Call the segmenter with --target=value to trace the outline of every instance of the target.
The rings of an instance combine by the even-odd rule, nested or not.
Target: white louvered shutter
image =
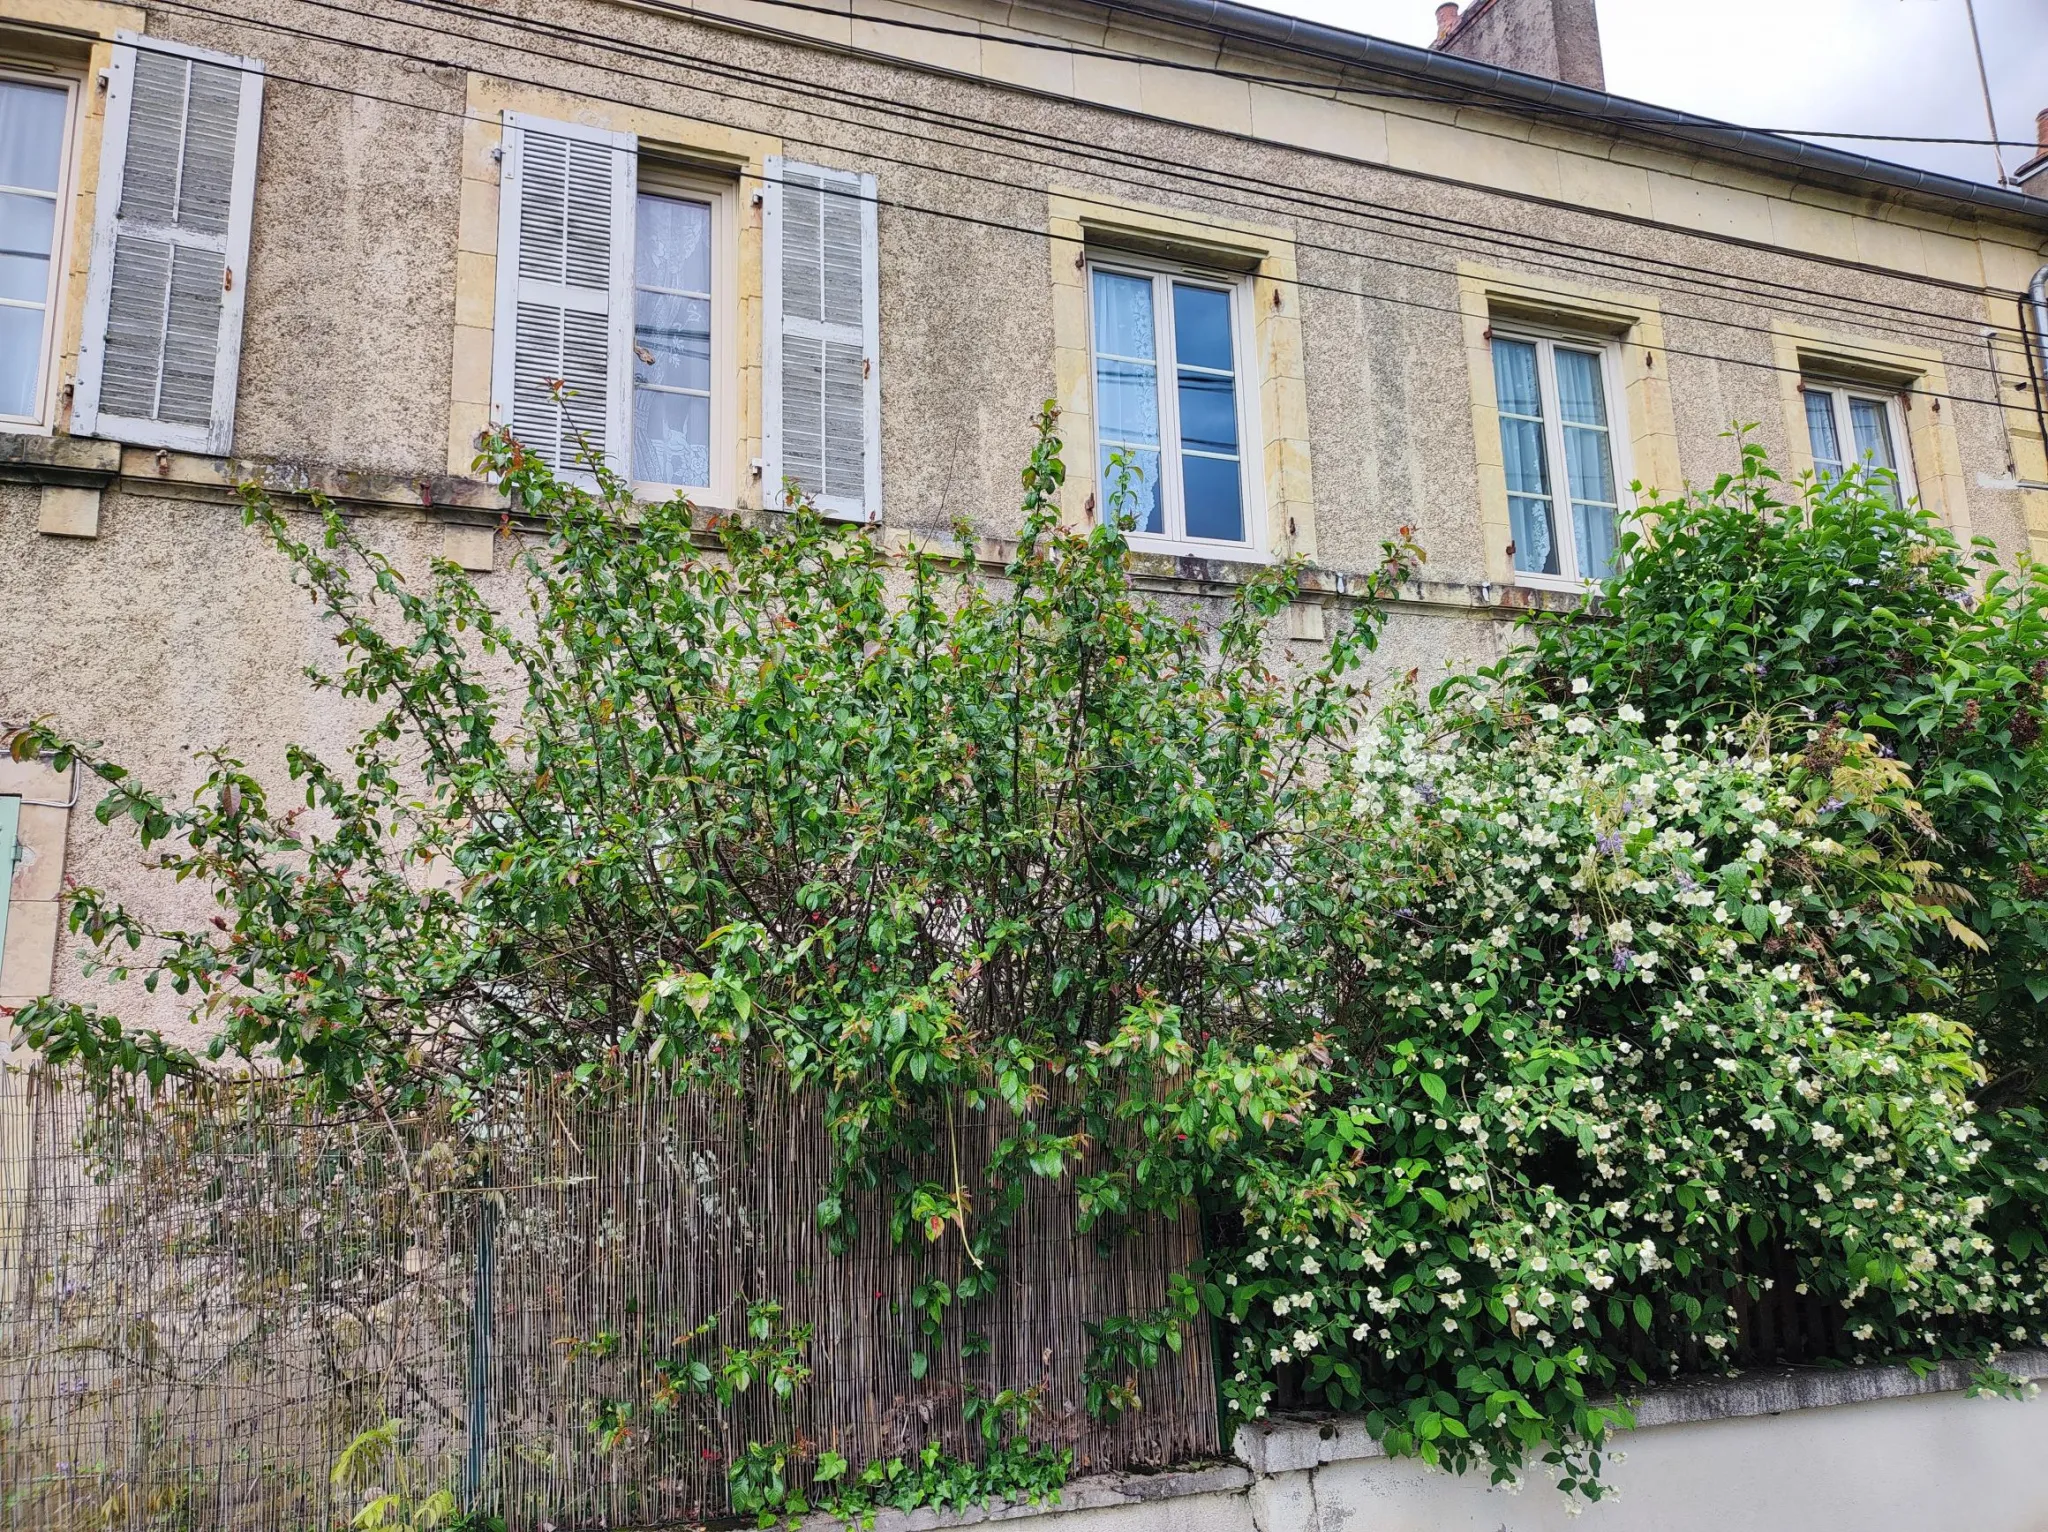
[[[586,480],[586,451],[623,475],[630,460],[631,352],[633,329],[634,220],[638,153],[637,136],[506,112],[502,163],[492,390],[494,420],[509,425],[520,442],[565,476]]]
[[[768,502],[780,505],[784,479],[794,480],[826,515],[871,520],[880,519],[880,406],[876,188],[874,177],[770,158],[764,200],[765,353],[764,450]]]
[[[72,428],[75,433],[188,451],[223,454],[231,448],[263,81],[262,63],[122,32],[113,53]]]

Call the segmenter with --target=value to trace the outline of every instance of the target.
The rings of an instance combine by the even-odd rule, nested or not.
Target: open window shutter
[[[502,166],[493,357],[493,417],[560,474],[585,480],[589,456],[624,474],[630,461],[631,356],[637,136],[506,112]]]
[[[783,480],[795,481],[823,513],[872,521],[880,517],[880,405],[875,178],[770,158],[764,200],[765,373],[764,440],[769,504],[781,504]]]
[[[72,430],[139,444],[223,455],[231,448],[263,80],[262,63],[122,32],[113,52]]]

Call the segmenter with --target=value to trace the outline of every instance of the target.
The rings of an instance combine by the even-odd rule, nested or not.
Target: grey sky
[[[1597,0],[1609,90],[1627,96],[1761,128],[1986,137],[1984,114],[1963,0]],[[1975,0],[2002,138],[2033,141],[2036,112],[2048,107],[2048,0]],[[1434,35],[1434,0],[1253,0],[1268,8],[1408,43],[1427,44]],[[1832,145],[1987,182],[1995,177],[1988,148],[1824,140]],[[2028,158],[2028,149],[2006,149],[2008,170]]]

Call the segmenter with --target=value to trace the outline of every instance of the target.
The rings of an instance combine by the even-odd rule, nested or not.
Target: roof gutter
[[[1113,11],[1174,25],[1200,27],[1224,39],[1261,44],[1487,98],[1503,98],[1564,117],[1583,119],[1588,130],[1634,128],[1742,160],[1767,162],[1782,171],[1885,187],[1948,204],[1993,212],[2048,232],[2048,201],[2023,193],[1905,166],[1539,77],[1279,14],[1232,0],[1097,0]]]

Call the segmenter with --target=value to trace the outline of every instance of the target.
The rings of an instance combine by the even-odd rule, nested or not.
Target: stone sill
[[[1632,1401],[1637,1430],[1718,1420],[1747,1418],[1962,1390],[1976,1369],[1970,1364],[1950,1360],[1930,1368],[1924,1377],[1905,1365],[1829,1368],[1772,1368],[1725,1378],[1702,1378],[1651,1389]],[[1258,1475],[1313,1469],[1330,1463],[1385,1457],[1384,1448],[1368,1435],[1361,1417],[1288,1415],[1240,1427],[1233,1445],[1235,1455]],[[2029,1381],[2048,1378],[2048,1349],[2002,1353],[1997,1362],[2007,1371]]]
[[[471,554],[457,561],[480,572],[488,567],[489,544],[477,535],[498,530],[505,501],[487,481],[452,475],[406,476],[275,459],[223,458],[129,446],[91,438],[0,434],[0,480],[18,482],[219,502],[236,500],[240,484],[251,481],[281,500],[303,500],[318,494],[351,514],[426,514],[443,522]],[[1403,582],[1390,601],[1398,609],[1498,621],[1532,610],[1577,610],[1585,603],[1579,593],[1522,586],[1420,579]],[[1228,597],[1269,566],[1259,562],[1140,552],[1131,560],[1135,584],[1152,594]],[[1303,570],[1299,605],[1340,607],[1355,604],[1371,573],[1310,565]],[[898,557],[915,546],[953,554],[951,534],[891,525],[881,529],[882,546]],[[988,572],[1000,572],[1015,554],[1016,539],[988,535],[976,541],[974,561]],[[711,514],[759,519],[775,513],[706,509]],[[1312,640],[1320,634],[1305,630],[1292,637]],[[699,541],[714,547],[716,538],[708,533]]]
[[[120,477],[122,450],[117,443],[69,436],[0,433],[0,481],[101,490]]]

